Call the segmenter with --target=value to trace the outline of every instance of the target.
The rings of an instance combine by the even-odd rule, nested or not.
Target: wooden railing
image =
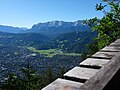
[[[100,51],[91,56],[91,58],[88,58],[79,64],[79,66],[77,66],[70,70],[64,74],[64,78],[59,78],[54,81],[50,84],[41,90],[104,90],[102,89],[107,90],[106,87],[113,77],[119,71],[120,67],[120,39],[119,39],[112,43],[108,46],[104,48]]]

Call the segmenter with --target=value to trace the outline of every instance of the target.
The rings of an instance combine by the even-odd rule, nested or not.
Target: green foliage
[[[57,45],[56,48],[60,49],[64,52],[69,53],[82,53],[82,52],[87,50],[87,47],[84,45],[89,44],[93,42],[93,38],[97,36],[97,34],[98,33],[89,31],[85,31],[83,32],[73,32],[62,35],[58,37],[54,40],[53,41],[54,45]]]
[[[29,50],[33,52],[46,55],[46,57],[50,57],[51,58],[56,55],[60,55],[73,56],[80,56],[80,54],[76,53],[67,53],[57,49],[53,49],[41,50],[37,50],[36,48],[32,47],[28,47],[28,51]]]
[[[87,52],[89,53],[89,56],[93,55],[95,53],[99,50],[98,45],[97,47],[98,43],[96,42],[91,43],[93,44],[89,44],[87,45],[88,47],[89,48]]]
[[[33,52],[46,55],[46,57],[52,57],[58,54],[63,54],[63,52],[57,49],[53,49],[41,50],[37,50],[36,48],[32,47],[28,47],[28,51],[29,50]]]
[[[48,68],[44,77],[45,81],[45,83],[44,81],[45,85],[47,85],[53,81],[54,79],[55,81],[55,78],[53,74],[53,72],[51,68]]]
[[[110,2],[112,1],[115,2],[119,2],[120,0],[102,0],[105,2],[111,1]]]
[[[99,19],[97,17],[84,21],[84,23],[85,23],[91,27],[92,27],[92,31],[97,31],[98,35],[95,39],[94,37],[94,42],[91,44],[89,44],[87,45],[89,49],[88,50],[88,51],[81,54],[81,59],[84,60],[90,56],[104,47],[108,45],[112,42],[119,38],[120,38],[120,8],[119,4],[120,6],[120,1],[118,0],[103,0],[103,1],[108,3],[108,5],[102,5],[102,3],[98,4],[96,4],[96,10],[99,11],[103,11],[104,15],[105,14],[103,18]],[[109,6],[110,8],[110,10],[106,12],[105,10],[105,6],[106,7]]]
[[[82,61],[88,58],[88,53],[87,52],[83,52],[81,55],[81,61]]]
[[[98,6],[98,4],[96,4],[96,10],[100,10],[100,11],[104,9],[104,7],[108,6],[106,5],[103,6],[101,2]]]
[[[108,6],[110,7],[110,10],[106,12],[104,8],[107,6],[105,5],[100,4],[98,5],[97,3],[96,8],[97,11],[102,11],[103,9],[103,13],[106,15],[104,17],[100,19],[96,18],[96,17],[85,22],[89,25],[92,26],[92,30],[95,31],[99,32],[98,33],[97,39],[96,37],[95,40],[97,43],[97,45],[96,45],[98,49],[100,49],[108,45],[115,40],[119,38],[120,38],[120,5],[119,7],[120,3],[118,1],[117,4],[114,2],[112,2],[108,0],[109,1],[105,1],[108,2]]]
[[[0,89],[5,90],[39,90],[44,87],[43,86],[42,80],[39,74],[37,74],[36,70],[32,69],[33,68],[29,65],[26,66],[21,69],[21,73],[22,72],[18,77],[17,75],[13,73],[9,74],[8,75],[6,78],[5,82],[4,83],[0,85]]]
[[[21,78],[22,79],[20,79],[22,83],[22,88],[23,86],[25,90],[35,90],[33,89],[38,90],[37,88],[40,87],[38,88],[42,87],[40,85],[40,79],[41,81],[40,75],[38,75],[36,71],[32,69],[33,68],[29,65],[27,65],[27,66],[22,68],[21,71],[22,71]]]
[[[64,73],[66,72],[65,67],[61,67],[59,72],[59,76],[58,74],[59,78],[63,78]]]
[[[17,76],[13,73],[9,73],[5,79],[4,85],[3,83],[0,87],[1,90],[19,90],[18,85],[18,81]]]

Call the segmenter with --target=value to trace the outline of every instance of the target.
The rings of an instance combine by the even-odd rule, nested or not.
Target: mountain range
[[[9,26],[0,25],[0,32],[4,32],[13,33],[22,33],[26,31],[27,30],[29,29],[25,28],[21,28],[17,27]]]
[[[90,27],[86,25],[83,24],[83,20],[79,20],[79,21],[72,22],[58,21],[52,21],[44,23],[40,23],[33,25],[31,29],[30,28],[30,32],[34,32],[44,34],[42,35],[46,35],[50,37],[53,36],[51,37],[56,37],[62,34],[76,31],[90,31]]]
[[[51,21],[43,23],[34,24],[30,29],[24,28],[14,27],[10,26],[6,26],[0,25],[0,30],[1,32],[16,33],[31,33],[31,32],[35,33],[39,33],[49,37],[56,37],[62,34],[76,31],[81,31],[79,32],[84,31],[90,31],[90,27],[84,24],[83,25],[83,20],[80,20],[73,22],[58,21],[56,21],[58,20],[54,21]]]

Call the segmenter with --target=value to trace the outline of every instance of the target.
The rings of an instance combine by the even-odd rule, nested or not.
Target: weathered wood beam
[[[119,69],[120,71],[120,39],[119,39],[117,40],[93,55],[89,58],[80,63],[80,65],[70,70],[66,73],[64,75],[64,79],[61,79],[59,78],[41,90],[103,90],[103,89],[108,83],[117,72]]]
[[[91,68],[99,69],[108,63],[110,61],[107,59],[101,59],[91,58],[87,58],[87,59],[80,63],[81,68],[82,67],[86,67]]]
[[[68,80],[58,78],[58,79],[53,82],[41,90],[79,90],[80,88],[83,84],[84,83],[80,83]]]
[[[106,85],[112,78],[115,74],[120,68],[120,51],[116,56],[115,54],[115,58],[114,56],[111,61],[99,70],[91,79],[87,80],[83,86],[81,86],[80,90],[102,90]]]

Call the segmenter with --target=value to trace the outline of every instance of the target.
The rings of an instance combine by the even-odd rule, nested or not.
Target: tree
[[[53,74],[53,70],[50,68],[48,68],[45,74],[44,78],[45,82],[44,80],[44,85],[48,85],[50,83],[55,80],[55,78]]]
[[[63,78],[63,76],[66,71],[64,66],[60,67],[60,72],[59,70],[58,76],[59,78]]]
[[[37,74],[36,70],[35,70],[29,65],[26,66],[21,69],[21,74],[19,75],[14,74],[16,73],[7,74],[9,75],[5,78],[5,82],[4,82],[0,85],[0,89],[5,90],[40,90],[41,89],[43,84],[42,85],[42,80],[39,74]]]
[[[119,2],[120,0],[101,0],[105,2],[111,1],[109,2]]]
[[[41,87],[41,79],[39,74],[37,74],[36,70],[33,69],[32,66],[28,65],[24,67],[20,70],[22,71],[21,77],[20,81],[21,79],[21,87],[25,88],[23,89],[26,90],[39,90]],[[22,89],[21,88],[21,90],[22,90]]]
[[[90,26],[91,26],[93,31],[97,31],[98,33],[98,35],[96,39],[95,37],[95,42],[97,42],[97,45],[96,45],[98,49],[100,49],[108,45],[112,42],[119,38],[120,38],[120,5],[119,7],[120,3],[120,0],[103,0],[105,1],[109,4],[107,5],[102,5],[102,3],[96,5],[96,10],[99,11],[103,11],[104,15],[103,18],[99,19],[96,17],[92,19],[86,21],[86,23]],[[110,10],[109,11],[105,11],[105,7],[108,6],[110,7]]]
[[[18,83],[17,85],[18,81],[17,77],[15,73],[9,73],[5,79],[5,82],[1,84],[3,85],[0,85],[0,89],[5,90],[19,90]]]

